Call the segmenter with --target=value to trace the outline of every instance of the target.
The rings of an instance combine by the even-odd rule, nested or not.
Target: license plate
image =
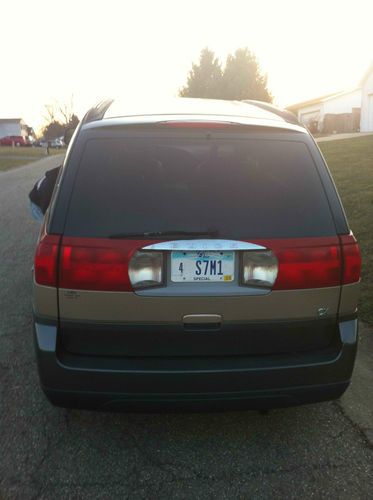
[[[171,281],[176,282],[230,282],[234,280],[234,252],[228,251],[202,251],[198,252],[180,251],[171,252]]]

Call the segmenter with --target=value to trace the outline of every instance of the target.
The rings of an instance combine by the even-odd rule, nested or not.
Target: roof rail
[[[113,103],[114,99],[107,99],[100,102],[95,106],[88,110],[88,111],[85,115],[82,120],[82,124],[87,123],[94,121],[100,120],[104,117],[105,113],[112,103]]]
[[[241,102],[253,105],[277,115],[278,116],[288,123],[291,123],[297,125],[303,126],[298,120],[295,114],[287,110],[282,109],[275,106],[267,102],[255,100],[242,100]]]

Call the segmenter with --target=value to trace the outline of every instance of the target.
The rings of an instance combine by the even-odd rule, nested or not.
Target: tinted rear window
[[[275,140],[186,138],[126,138],[120,139],[92,139],[87,142],[77,174],[69,208],[65,230],[66,236],[107,237],[119,233],[145,232],[179,230],[184,231],[217,231],[219,237],[232,239],[328,236],[336,233],[327,200],[317,170],[307,146],[301,142]]]

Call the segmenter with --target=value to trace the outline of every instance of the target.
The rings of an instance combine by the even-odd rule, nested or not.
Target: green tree
[[[47,140],[51,140],[64,135],[65,127],[63,124],[56,120],[54,120],[51,122],[43,128],[42,133],[43,131],[43,137]]]
[[[71,129],[75,129],[79,123],[79,119],[73,110],[73,96],[71,96],[70,101],[66,103],[60,104],[55,100],[53,103],[45,105],[45,113],[44,117],[46,124],[42,130],[43,137],[47,140],[51,140],[64,135],[66,130]]]
[[[246,48],[240,48],[235,51],[234,55],[228,55],[222,79],[221,93],[220,98],[225,99],[234,99],[238,100],[251,99],[272,102],[273,98],[267,87],[267,76],[262,74],[255,54]]]
[[[44,127],[42,131],[43,133],[43,137],[47,140],[51,140],[57,137],[64,136],[66,130],[71,129],[75,129],[79,123],[79,118],[74,113],[69,117],[69,121],[67,123],[63,123],[55,119],[49,123]]]
[[[234,53],[227,56],[226,64],[223,70],[218,60],[215,56],[213,52],[206,48],[201,51],[199,64],[193,64],[189,74],[186,86],[180,90],[179,95],[185,97],[216,98],[234,100],[240,100],[251,99],[272,102],[273,97],[267,87],[267,76],[262,74],[256,56],[247,48],[239,48]]]
[[[69,122],[66,123],[65,128],[66,129],[75,129],[78,125],[80,120],[79,119],[77,115],[73,113],[70,117]]]
[[[214,52],[205,47],[201,52],[198,64],[192,64],[192,68],[189,73],[186,86],[179,91],[179,96],[184,97],[211,98],[219,98],[222,75],[222,70],[220,62],[215,56]]]

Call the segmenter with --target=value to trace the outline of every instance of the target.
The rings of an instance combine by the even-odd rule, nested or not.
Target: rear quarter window
[[[306,144],[300,141],[253,139],[249,136],[245,139],[228,138],[211,139],[207,137],[195,138],[174,137],[154,138],[125,137],[112,139],[91,139],[86,143],[71,196],[64,233],[69,236],[98,237],[106,238],[118,233],[183,230],[188,231],[216,230],[221,238],[233,239],[311,237],[335,235],[336,231],[325,193],[312,156]]]

